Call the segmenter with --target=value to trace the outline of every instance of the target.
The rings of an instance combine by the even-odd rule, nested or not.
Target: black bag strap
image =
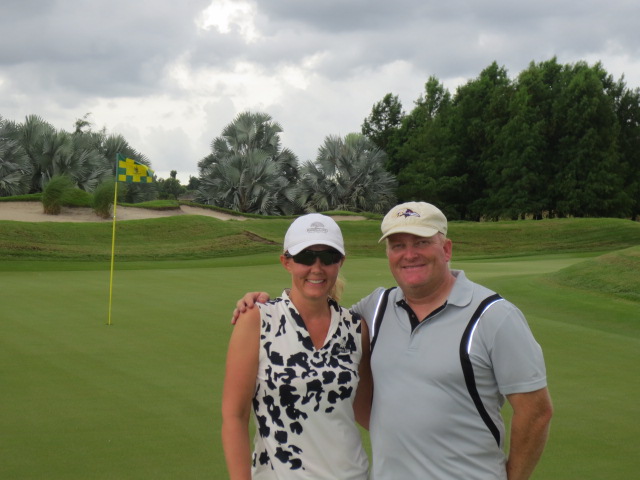
[[[469,342],[473,331],[482,315],[493,303],[503,299],[499,294],[495,294],[488,297],[482,301],[471,318],[463,334],[460,345],[460,358],[466,385],[470,395],[481,417],[493,435],[500,448],[500,432],[488,413],[480,397],[476,384],[472,365],[469,354],[470,346]]]
[[[377,339],[381,324],[383,320],[390,292],[397,287],[390,287],[383,292],[380,297],[374,313],[374,317],[372,323],[372,336],[370,346],[370,351],[372,354]]]

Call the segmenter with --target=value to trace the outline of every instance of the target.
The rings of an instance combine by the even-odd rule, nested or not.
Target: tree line
[[[356,134],[326,136],[313,161],[299,162],[296,155],[281,144],[282,127],[266,113],[245,111],[232,120],[211,143],[211,152],[198,162],[199,177],[191,177],[188,186],[197,202],[249,213],[269,215],[292,215],[307,212],[337,210],[383,213],[398,201],[423,200],[439,205],[451,220],[513,219],[576,216],[638,217],[640,213],[640,89],[628,89],[623,79],[615,81],[599,63],[590,66],[584,62],[562,65],[555,59],[530,65],[513,80],[495,62],[451,94],[436,77],[430,77],[410,113],[405,113],[398,96],[389,93],[373,107]],[[92,193],[102,182],[113,181],[115,153],[120,153],[150,166],[149,160],[121,136],[93,130],[86,116],[76,121],[73,132],[58,130],[33,114],[20,124],[0,117],[0,196],[40,192],[54,176],[67,175],[76,187]],[[131,203],[159,198],[176,198],[185,191],[173,169],[171,177],[150,185],[126,185],[123,201]]]
[[[397,176],[399,201],[419,199],[438,204],[451,219],[473,220],[508,218],[512,219],[574,216],[581,217],[637,217],[640,213],[640,90],[627,88],[623,79],[615,81],[598,62],[590,67],[584,62],[562,65],[554,58],[540,63],[532,63],[514,79],[509,78],[506,71],[494,62],[473,79],[458,88],[453,95],[434,77],[430,77],[410,113],[405,113],[397,96],[390,93],[374,105],[370,114],[363,122],[362,132],[387,153],[386,169]]]

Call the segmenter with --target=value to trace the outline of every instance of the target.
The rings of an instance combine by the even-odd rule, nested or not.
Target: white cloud
[[[250,3],[237,0],[213,0],[211,4],[200,14],[196,21],[196,25],[200,28],[205,30],[216,28],[219,33],[226,34],[230,33],[235,27],[248,44],[258,41],[260,36],[255,25],[254,20],[256,13],[256,9],[254,5]]]

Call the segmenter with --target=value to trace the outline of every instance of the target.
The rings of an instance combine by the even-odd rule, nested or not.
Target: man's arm
[[[236,307],[233,312],[232,317],[231,323],[235,325],[240,315],[244,313],[249,309],[253,308],[256,303],[263,303],[267,302],[271,298],[267,292],[247,292],[241,299],[237,301]]]
[[[548,437],[550,422],[553,412],[552,402],[546,387],[537,391],[526,393],[517,393],[506,396],[513,409],[513,416],[511,422],[511,432],[509,452],[507,463],[507,480],[526,480],[530,478],[542,454]]]
[[[270,295],[266,292],[247,292],[242,298],[237,301],[236,306],[232,314],[231,324],[235,325],[240,315],[253,308],[256,303],[264,303],[270,300]],[[366,318],[368,313],[367,308],[368,302],[373,295],[377,301],[378,296],[375,296],[379,290],[384,290],[384,287],[379,287],[370,295],[364,298],[350,308],[360,315]]]

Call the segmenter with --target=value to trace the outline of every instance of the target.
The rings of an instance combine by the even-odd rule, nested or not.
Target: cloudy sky
[[[3,0],[0,9],[0,117],[20,122],[33,113],[59,128],[72,132],[75,120],[89,113],[95,128],[124,135],[131,145],[149,158],[158,175],[165,178],[175,169],[184,184],[190,175],[197,176],[197,162],[210,152],[210,143],[237,114],[246,110],[266,112],[283,127],[282,144],[298,155],[300,162],[312,159],[327,135],[344,135],[358,130],[374,104],[390,92],[399,96],[406,110],[410,110],[429,76],[434,75],[453,93],[457,86],[475,77],[494,60],[514,77],[530,63],[557,58],[560,63],[599,62],[618,80],[623,74],[628,88],[640,87],[640,3],[636,0],[540,0],[533,2],[502,0],[127,0]]]

